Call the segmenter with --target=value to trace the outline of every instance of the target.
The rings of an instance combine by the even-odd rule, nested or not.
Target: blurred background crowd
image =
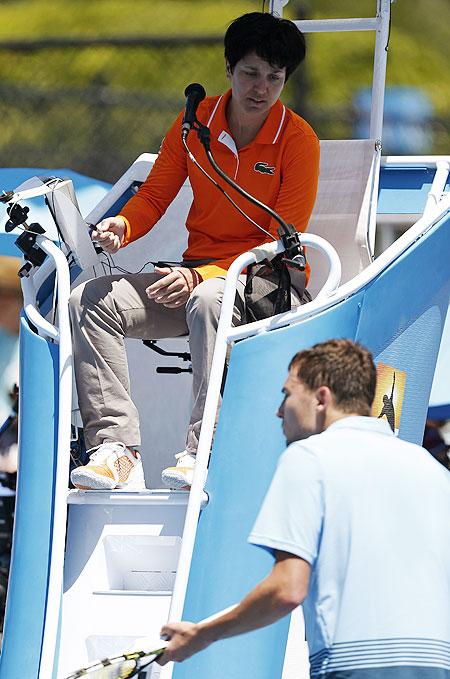
[[[262,0],[66,0],[5,0],[1,1],[0,41],[0,114],[1,118],[0,155],[3,167],[66,167],[113,183],[142,151],[156,152],[166,129],[184,103],[184,88],[190,81],[201,82],[211,96],[227,88],[223,66],[222,34],[231,20],[244,12],[262,10]],[[449,29],[450,23],[450,3],[446,0],[398,0],[392,6],[392,27],[389,46],[384,153],[448,153],[450,133]],[[352,138],[364,135],[369,110],[374,38],[372,33],[308,35],[308,57],[283,94],[284,100],[312,124],[321,139]],[[290,0],[283,13],[290,18],[325,18],[374,15],[377,0]]]

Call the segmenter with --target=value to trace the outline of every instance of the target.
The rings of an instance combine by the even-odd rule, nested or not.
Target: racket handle
[[[170,640],[168,637],[164,636],[159,639],[155,644],[155,642],[149,643],[148,639],[144,638],[138,639],[133,645],[133,650],[144,650],[147,652],[153,651],[154,649],[161,648],[165,648],[168,644]],[[236,608],[238,604],[234,604],[205,618],[200,621],[200,623],[204,623],[209,622],[216,619],[229,612]]]

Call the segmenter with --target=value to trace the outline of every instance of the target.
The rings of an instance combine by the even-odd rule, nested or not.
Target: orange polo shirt
[[[244,189],[276,211],[288,223],[293,224],[298,231],[305,231],[316,199],[319,168],[319,140],[309,124],[279,101],[273,105],[265,122],[252,142],[238,150],[231,135],[226,118],[226,106],[232,94],[231,90],[219,97],[207,97],[199,106],[196,117],[211,130],[211,151],[220,168]],[[189,158],[181,142],[182,111],[163,140],[159,154],[147,179],[121,212],[127,223],[124,246],[146,234],[158,221],[177,194],[188,175],[193,193],[193,200],[186,221],[189,236],[187,249],[183,254],[184,261],[214,259],[214,263],[195,267],[203,279],[224,275],[234,259],[242,253],[271,240],[240,214]],[[266,212],[250,203],[219,177],[210,165],[203,148],[195,132],[191,131],[188,137],[188,145],[195,158],[249,216],[278,239],[277,224]]]

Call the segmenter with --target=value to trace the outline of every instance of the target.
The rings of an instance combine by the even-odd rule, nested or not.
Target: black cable
[[[220,186],[216,180],[212,178],[209,174],[200,164],[193,155],[188,146],[185,138],[183,138],[183,143],[191,160],[201,171],[221,192],[227,199],[239,212],[242,215],[255,226],[275,241],[277,240],[270,232],[265,229],[244,212],[224,189]],[[246,198],[253,198],[239,186],[233,182],[233,187]],[[218,173],[221,176],[227,181],[232,181],[220,169],[215,163],[214,158],[214,168]],[[256,199],[250,202],[255,202],[260,206],[264,206]]]
[[[217,165],[210,148],[210,140],[211,134],[209,128],[201,123],[197,119],[192,127],[196,132],[212,167],[222,179],[242,196],[271,216],[279,225],[277,232],[284,246],[285,254],[282,258],[282,262],[291,268],[305,271],[306,261],[298,232],[292,224],[288,224],[270,207],[246,191],[233,180]],[[189,149],[186,142],[188,131],[182,131],[182,142],[191,159],[245,218],[270,237],[276,242],[276,238],[253,220],[235,203],[225,191],[196,161]]]
[[[268,206],[263,203],[242,188],[229,177],[226,174],[217,164],[209,148],[206,151],[207,157],[217,173],[239,193],[248,200],[268,213],[272,218],[276,220],[283,229],[286,229],[286,224],[278,214]],[[258,225],[259,229],[264,230],[263,228]],[[273,240],[278,240],[277,239],[272,236]]]
[[[290,229],[284,220],[274,210],[245,190],[227,175],[217,164],[210,150],[210,131],[208,127],[196,120],[196,127],[193,127],[197,133],[200,141],[204,148],[208,159],[215,171],[225,180],[228,185],[232,186],[239,194],[270,215],[280,226],[285,233],[289,233]],[[250,219],[250,221],[263,231],[262,228]],[[187,148],[184,135],[182,138],[185,146]],[[248,219],[249,217],[243,213]]]
[[[391,32],[392,18],[392,8],[390,8],[389,16],[389,20],[388,33],[387,42],[385,47],[385,51],[387,52],[389,48]]]
[[[106,266],[104,262],[104,261],[101,260],[100,263],[102,267],[103,271],[103,275],[105,276],[109,274],[107,274]]]
[[[155,266],[156,262],[151,261],[147,261],[138,271],[132,272],[125,269],[117,265],[113,262],[112,267],[112,269],[114,269],[122,273],[133,275],[136,275],[142,273],[146,266],[150,264],[154,266]]]
[[[154,266],[159,264],[149,259],[138,271],[130,271],[123,268],[116,264],[111,254],[104,249],[101,254],[105,257],[105,260],[100,260],[106,276],[105,266],[109,267],[109,275],[112,275],[113,270],[117,271],[121,273],[132,275],[136,275],[142,273],[146,266],[150,265]]]
[[[114,266],[114,262],[111,257],[107,251],[103,251],[102,253],[104,257],[104,258],[101,262],[103,267],[104,273],[104,275],[108,275],[106,268],[107,266],[109,270],[109,275],[112,275],[112,269]],[[112,260],[112,265],[111,263]]]

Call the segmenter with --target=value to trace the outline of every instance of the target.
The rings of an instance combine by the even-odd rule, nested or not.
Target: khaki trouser
[[[106,276],[90,280],[74,289],[70,301],[74,350],[74,364],[79,404],[87,449],[100,445],[105,440],[122,442],[128,446],[138,446],[141,442],[137,409],[131,399],[127,359],[124,338],[155,339],[188,335],[192,362],[194,403],[187,436],[187,451],[196,453],[208,383],[225,280],[224,278],[213,278],[202,282],[194,290],[185,307],[170,309],[148,298],[144,290],[160,277],[160,274],[142,274]],[[240,276],[233,314],[233,326],[245,322],[243,295],[246,276]]]

